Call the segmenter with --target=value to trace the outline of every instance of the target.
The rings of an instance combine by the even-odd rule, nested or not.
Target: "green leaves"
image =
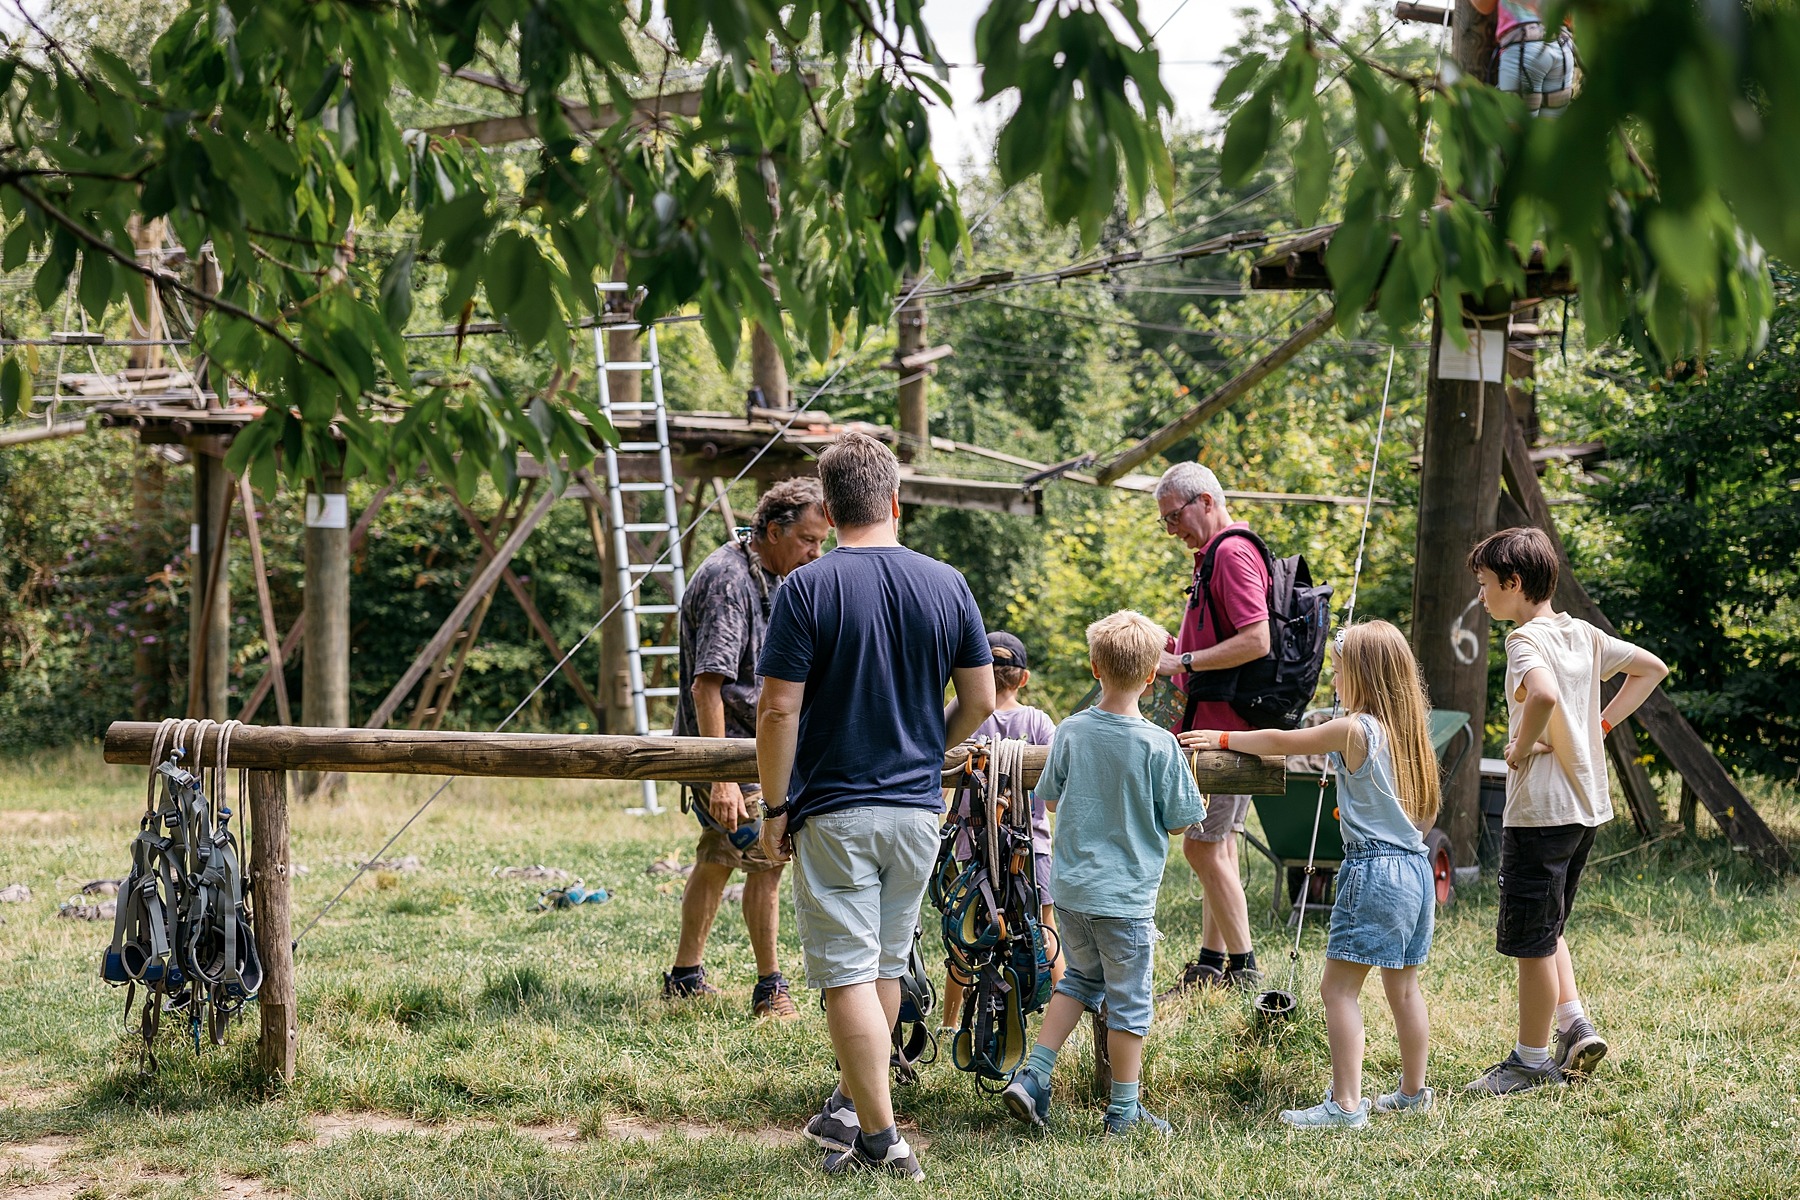
[[[28,409],[32,393],[31,375],[22,361],[22,356],[16,354],[7,356],[0,364],[0,419],[10,420]]]

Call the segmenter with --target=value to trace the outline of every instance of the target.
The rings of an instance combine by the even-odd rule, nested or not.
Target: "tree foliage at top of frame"
[[[1774,301],[1765,253],[1793,260],[1800,252],[1800,17],[1792,5],[1681,0],[1570,0],[1545,11],[1549,28],[1572,16],[1584,74],[1581,92],[1560,119],[1533,119],[1520,98],[1448,69],[1439,77],[1408,74],[1349,48],[1296,3],[1302,26],[1280,53],[1247,55],[1223,79],[1214,104],[1230,114],[1220,162],[1227,185],[1256,171],[1287,125],[1293,126],[1293,201],[1303,223],[1334,212],[1342,221],[1327,255],[1342,327],[1353,327],[1369,303],[1394,335],[1416,323],[1421,302],[1436,292],[1451,311],[1497,312],[1523,294],[1526,267],[1535,246],[1548,266],[1566,266],[1578,286],[1589,327],[1606,337],[1619,333],[1663,361],[1690,360],[1717,346],[1741,355],[1761,347]],[[1339,67],[1355,108],[1355,135],[1341,196],[1333,198],[1340,153],[1327,141],[1318,84],[1323,66]]]
[[[902,278],[931,269],[943,275],[967,235],[954,187],[931,155],[926,108],[950,100],[917,0],[672,0],[654,28],[648,0],[404,0],[378,4],[194,0],[155,41],[146,75],[100,44],[74,56],[37,26],[0,53],[0,270],[36,263],[34,298],[46,311],[70,289],[94,321],[125,300],[142,303],[145,282],[129,232],[133,218],[163,218],[192,263],[211,245],[222,284],[212,297],[175,272],[162,279],[202,312],[194,339],[219,393],[235,378],[268,397],[268,413],[236,438],[229,465],[270,488],[278,471],[310,479],[338,457],[330,429],[342,431],[351,474],[409,472],[422,460],[470,494],[478,467],[509,492],[519,452],[582,467],[595,454],[585,421],[611,434],[582,387],[571,323],[602,312],[596,287],[621,259],[647,318],[696,304],[713,347],[730,363],[746,316],[825,358],[846,334],[885,321]],[[1048,211],[1092,239],[1122,190],[1132,209],[1171,180],[1161,124],[1173,105],[1158,83],[1158,56],[1131,0],[1080,6],[993,0],[978,32],[987,95],[1017,88],[1023,102],[1005,136],[1007,183],[1040,180]],[[521,190],[504,186],[493,155],[467,142],[404,127],[393,100],[428,105],[458,70],[498,75],[535,133]],[[421,272],[441,272],[437,320],[499,319],[517,346],[549,354],[537,387],[511,391],[475,364],[427,367],[403,342]],[[705,64],[697,117],[642,116],[583,133],[569,115],[575,105],[626,112],[694,62]],[[355,249],[359,229],[416,229],[416,240],[375,271]],[[23,354],[0,364],[0,416],[30,404],[30,372]],[[769,269],[788,316],[785,327],[763,269]]]

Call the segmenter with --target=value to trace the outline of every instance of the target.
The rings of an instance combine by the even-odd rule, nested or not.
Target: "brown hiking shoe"
[[[1227,978],[1226,973],[1218,968],[1202,964],[1196,960],[1185,964],[1178,980],[1174,986],[1155,997],[1156,1003],[1163,1003],[1177,999],[1194,990],[1231,987],[1231,983]]]
[[[779,971],[769,977],[759,981],[753,993],[752,1014],[758,1018],[769,1017],[784,1021],[800,1019],[801,1014],[789,991],[789,984]]]

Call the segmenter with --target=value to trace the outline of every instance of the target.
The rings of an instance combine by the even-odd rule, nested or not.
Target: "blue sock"
[[[872,1132],[860,1132],[857,1139],[860,1148],[866,1156],[877,1161],[885,1160],[888,1150],[901,1139],[896,1125],[890,1125],[885,1129]]]
[[[1134,1116],[1138,1107],[1139,1085],[1138,1081],[1122,1082],[1115,1080],[1111,1086],[1111,1099],[1106,1114],[1111,1117],[1128,1118]]]
[[[1033,1047],[1025,1067],[1042,1083],[1047,1087],[1051,1081],[1054,1065],[1059,1052],[1039,1044]]]

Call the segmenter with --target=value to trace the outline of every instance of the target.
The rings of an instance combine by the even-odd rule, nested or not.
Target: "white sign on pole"
[[[307,494],[305,523],[308,528],[337,529],[348,528],[347,496],[341,493],[315,493]]]
[[[1437,348],[1439,378],[1492,383],[1503,381],[1506,334],[1505,330],[1466,328],[1462,331],[1468,340],[1468,348],[1459,348],[1440,327]]]

